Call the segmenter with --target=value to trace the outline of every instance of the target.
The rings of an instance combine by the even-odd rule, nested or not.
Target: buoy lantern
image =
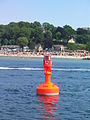
[[[39,84],[39,85],[36,90],[38,96],[39,95],[49,95],[47,96],[52,95],[58,95],[59,93],[59,88],[55,85],[57,84],[52,83],[51,80],[51,65],[52,67],[51,55],[49,54],[45,54],[44,56],[43,63],[45,78],[45,80],[43,84]]]

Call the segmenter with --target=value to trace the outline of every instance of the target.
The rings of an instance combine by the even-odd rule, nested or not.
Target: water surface
[[[44,73],[42,63],[42,59],[21,58],[17,58],[1,57],[0,60],[0,120],[37,120],[37,119],[41,120],[45,119],[52,120],[90,120],[90,61],[81,60],[77,60],[57,59],[52,59],[54,65],[52,68],[52,77],[51,75],[52,82],[56,83],[60,89],[59,93],[60,92],[59,96],[53,96],[55,97],[49,96],[50,97],[44,96],[37,96],[36,93],[36,88],[39,84],[40,83],[44,82]]]

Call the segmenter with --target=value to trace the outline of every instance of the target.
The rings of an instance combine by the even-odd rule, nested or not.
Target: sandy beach
[[[15,57],[28,58],[43,58],[43,55],[38,53],[36,54],[30,53],[32,52],[28,52],[22,53],[24,52],[20,52],[16,53],[0,53],[0,57]],[[75,56],[65,55],[51,55],[52,58],[57,58],[58,60],[58,58],[71,59],[83,59],[83,57],[79,56],[77,56],[73,55]]]

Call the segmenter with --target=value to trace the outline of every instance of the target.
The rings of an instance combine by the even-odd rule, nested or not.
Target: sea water
[[[0,120],[41,120],[45,119],[50,120],[90,120],[90,61],[86,60],[66,59],[52,59],[54,66],[52,66],[52,74],[51,78],[53,83],[56,83],[59,88],[59,96],[37,96],[36,93],[36,88],[40,83],[44,82],[44,75],[42,59],[28,58],[17,58],[11,57],[13,58],[5,57],[1,57],[0,60]]]

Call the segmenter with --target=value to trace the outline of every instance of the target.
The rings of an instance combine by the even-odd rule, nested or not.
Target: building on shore
[[[70,43],[75,43],[75,42],[74,38],[72,38],[67,42]]]
[[[37,44],[35,47],[35,51],[40,52],[44,51],[43,50],[43,49],[41,45],[42,44]]]
[[[16,52],[20,51],[20,47],[17,45],[5,45],[1,46],[1,51],[4,52]]]
[[[66,47],[63,45],[53,45],[52,48],[54,51],[61,51],[62,52],[66,50]]]
[[[28,46],[24,46],[23,48],[23,52],[27,52],[30,51]]]

